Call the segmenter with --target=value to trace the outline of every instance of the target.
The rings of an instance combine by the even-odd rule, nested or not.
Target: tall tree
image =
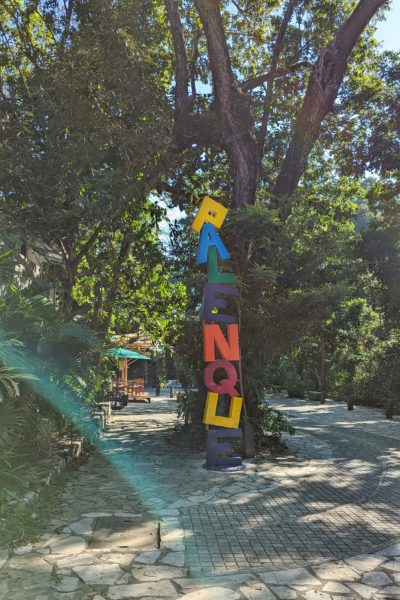
[[[55,284],[57,294],[66,314],[74,315],[73,290],[81,263],[94,248],[103,233],[126,228],[126,221],[150,218],[153,227],[163,214],[156,205],[148,201],[148,189],[145,174],[162,157],[168,110],[165,94],[167,76],[161,78],[159,72],[166,64],[162,47],[162,27],[151,27],[157,19],[156,3],[140,3],[135,0],[113,4],[107,0],[67,3],[65,15],[61,5],[36,2],[17,3],[6,0],[0,9],[4,18],[0,29],[3,58],[1,67],[2,93],[0,97],[2,124],[0,143],[0,211],[28,243],[45,242],[45,258],[58,258],[52,262],[50,275]],[[134,234],[127,229],[120,261],[126,260],[133,248]]]
[[[272,13],[278,6],[258,1],[244,3],[210,0],[197,0],[180,4],[175,0],[165,0],[171,31],[175,60],[175,136],[169,148],[173,153],[196,149],[213,148],[227,153],[233,183],[231,201],[233,207],[254,203],[258,184],[261,179],[265,146],[269,143],[270,118],[281,98],[281,94],[276,92],[277,84],[285,85],[280,81],[307,68],[311,69],[306,90],[302,84],[291,93],[296,94],[291,106],[290,135],[286,135],[285,148],[272,188],[275,197],[289,196],[294,193],[305,170],[309,156],[320,133],[323,122],[333,107],[346,72],[353,48],[367,29],[372,19],[387,0],[360,0],[356,6],[346,0],[339,2],[326,1],[321,12],[320,2],[291,0],[284,5],[279,2],[280,18]],[[196,93],[196,83],[204,74],[205,65],[211,74],[213,94],[209,103]],[[261,87],[265,88],[263,97],[256,90]],[[299,93],[303,96],[301,103],[297,102]],[[188,94],[191,81],[192,96]],[[294,17],[298,23],[292,24]]]

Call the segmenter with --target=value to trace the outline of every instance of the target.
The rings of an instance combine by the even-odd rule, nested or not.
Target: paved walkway
[[[283,455],[247,461],[245,472],[225,474],[203,470],[204,457],[171,443],[171,433],[175,424],[175,402],[159,397],[149,404],[132,404],[115,418],[105,438],[100,441],[98,451],[70,480],[58,516],[49,525],[49,531],[36,545],[18,549],[10,558],[0,556],[0,600],[112,600],[142,598],[183,598],[188,600],[267,600],[363,598],[381,600],[400,597],[400,421],[385,421],[381,410],[357,408],[351,413],[342,404],[328,403],[322,406],[317,403],[270,397],[271,404],[287,413],[298,430],[295,437],[287,438],[288,449]]]

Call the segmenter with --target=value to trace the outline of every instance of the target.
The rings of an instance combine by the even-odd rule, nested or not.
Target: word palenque
[[[232,456],[232,444],[222,439],[242,438],[242,432],[239,426],[243,400],[236,388],[238,381],[237,369],[233,363],[240,360],[239,329],[235,315],[220,312],[227,309],[229,297],[234,298],[239,295],[239,289],[233,285],[236,278],[233,272],[220,272],[218,258],[222,261],[230,259],[230,255],[218,233],[226,217],[228,210],[221,204],[205,196],[192,224],[192,229],[200,234],[197,257],[197,264],[207,264],[208,280],[204,288],[201,318],[203,325],[203,347],[206,366],[204,373],[204,383],[208,391],[203,421],[206,425],[218,427],[207,431],[207,455],[206,464],[207,468],[225,470],[241,468],[242,461],[241,456]],[[230,406],[228,416],[217,415],[218,402],[223,394],[229,396]],[[225,378],[216,383],[215,374],[220,370],[225,371]]]

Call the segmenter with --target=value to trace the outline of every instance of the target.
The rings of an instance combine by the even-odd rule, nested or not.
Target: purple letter
[[[215,294],[222,294],[235,297],[239,295],[239,290],[232,286],[210,283],[206,283],[204,288],[203,297],[203,303],[201,313],[201,320],[225,323],[234,323],[236,320],[235,316],[218,313],[213,313],[212,310],[216,308],[221,309],[225,309],[227,306],[227,300],[222,298],[217,298]]]
[[[213,429],[208,431],[207,436],[207,447],[206,462],[208,468],[231,467],[240,466],[242,463],[242,458],[239,456],[231,456],[232,446],[230,442],[219,442],[219,438],[231,438],[242,439],[242,429],[223,429]]]

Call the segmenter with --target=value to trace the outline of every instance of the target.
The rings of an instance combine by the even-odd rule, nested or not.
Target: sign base
[[[226,465],[227,466],[219,465],[210,465],[206,463],[205,462],[202,466],[202,467],[208,470],[224,472],[231,472],[242,471],[246,468],[244,464],[236,465],[232,466]]]

